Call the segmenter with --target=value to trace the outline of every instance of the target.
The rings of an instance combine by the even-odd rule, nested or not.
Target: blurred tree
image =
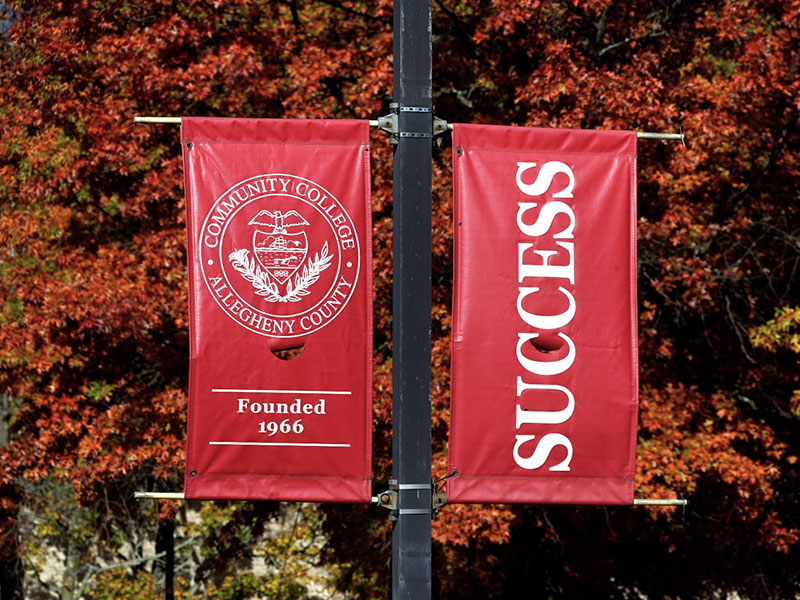
[[[800,0],[480,0],[476,2],[434,1],[434,89],[437,115],[453,122],[685,132],[689,146],[643,141],[639,161],[639,248],[641,401],[637,496],[683,496],[691,500],[687,511],[525,506],[449,506],[435,524],[436,593],[443,598],[560,597],[710,597],[733,590],[751,598],[786,598],[798,593],[798,357],[794,346],[800,253],[798,116],[800,112]],[[53,481],[72,489],[79,506],[102,513],[138,488],[173,490],[181,485],[188,353],[184,213],[178,132],[167,126],[133,127],[134,114],[260,117],[373,118],[386,112],[391,90],[391,3],[387,0],[249,1],[13,0],[4,4],[0,79],[0,393],[13,400],[8,444],[0,449],[0,515],[4,536],[14,536],[19,503],[33,505]],[[391,387],[391,152],[382,133],[373,139],[373,217],[375,308],[375,469],[377,481],[389,479]],[[434,163],[433,417],[436,476],[444,475],[449,398],[449,349],[452,260],[450,152],[444,149]],[[322,506],[329,543],[323,551],[343,591],[353,597],[387,596],[389,524],[377,508]],[[226,588],[236,598],[263,584],[255,579],[224,583],[237,557],[250,555],[257,538],[242,534],[248,523],[267,521],[278,507],[253,503],[219,517],[222,536],[207,538],[197,591]],[[123,589],[154,584],[134,574]],[[173,518],[177,506],[164,503],[161,518]],[[124,526],[104,515],[112,532]]]

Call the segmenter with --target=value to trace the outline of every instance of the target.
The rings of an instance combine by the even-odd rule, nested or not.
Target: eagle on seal
[[[261,210],[256,216],[251,219],[248,225],[259,225],[273,228],[270,234],[283,233],[288,233],[288,228],[307,226],[310,224],[296,211],[292,209],[285,213],[278,210],[272,212],[268,210]]]

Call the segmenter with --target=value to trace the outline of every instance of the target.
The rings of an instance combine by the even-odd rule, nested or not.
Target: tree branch
[[[453,94],[460,103],[468,108],[474,108],[474,104],[469,100],[469,96],[472,92],[474,88],[470,89],[466,94],[463,90],[451,87],[442,87],[433,95],[436,97],[446,94]]]
[[[83,597],[83,591],[89,583],[92,577],[97,574],[120,568],[126,568],[133,567],[148,562],[154,561],[166,557],[166,550],[152,555],[140,557],[109,565],[98,567],[94,565],[90,565],[86,574],[82,579],[78,587],[76,597],[79,598]],[[173,553],[184,547],[194,542],[198,536],[192,536],[174,547]]]
[[[606,46],[598,51],[597,58],[601,57],[608,52],[621,46],[631,43],[637,43],[644,40],[660,37],[667,35],[666,31],[660,30],[662,31],[651,31],[641,36],[630,38],[625,38],[625,39]]]

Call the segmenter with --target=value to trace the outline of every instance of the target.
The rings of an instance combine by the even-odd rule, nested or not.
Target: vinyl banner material
[[[369,502],[371,497],[371,414],[372,316],[370,182],[367,122],[212,119],[182,119],[182,138],[187,208],[191,350],[185,491],[186,498]]]
[[[456,125],[453,132],[455,197],[455,271],[451,413],[449,462],[458,475],[448,481],[448,502],[504,502],[632,504],[637,412],[637,376],[635,214],[636,133],[632,132],[587,131]]]

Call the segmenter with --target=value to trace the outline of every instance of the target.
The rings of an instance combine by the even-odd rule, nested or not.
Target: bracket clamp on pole
[[[434,116],[431,108],[416,106],[401,106],[396,102],[390,103],[390,114],[378,118],[378,128],[390,134],[390,143],[396,146],[401,138],[426,138],[431,139],[439,137],[448,131],[448,123],[444,120]],[[425,132],[405,131],[399,131],[399,117],[400,113],[426,113],[431,115],[433,119],[432,129],[432,133]]]
[[[422,484],[401,484],[394,480],[389,480],[389,490],[379,493],[376,499],[377,505],[390,510],[389,519],[393,521],[397,520],[398,515],[405,514],[430,514],[432,519],[436,517],[439,511],[447,502],[447,497],[445,492],[438,490],[434,482]],[[431,490],[431,508],[398,508],[398,500],[399,492],[405,490]]]

